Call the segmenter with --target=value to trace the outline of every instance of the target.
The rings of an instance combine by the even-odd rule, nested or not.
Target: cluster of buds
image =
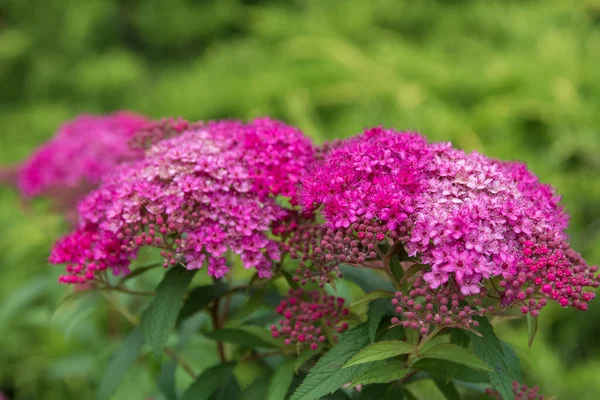
[[[276,308],[276,312],[284,317],[277,325],[271,325],[272,337],[282,337],[286,345],[297,343],[302,345],[306,344],[313,350],[317,350],[320,344],[327,342],[329,338],[336,340],[336,333],[342,333],[348,328],[348,324],[340,320],[349,313],[348,309],[344,307],[344,299],[328,295],[320,291],[305,291],[301,289],[290,289],[288,296]]]
[[[514,380],[513,384],[513,388],[514,396],[515,400],[543,400],[547,398],[540,394],[539,393],[539,388],[536,386],[531,388],[524,384],[520,384]],[[488,388],[486,390],[486,394],[495,400],[504,400],[498,391]]]

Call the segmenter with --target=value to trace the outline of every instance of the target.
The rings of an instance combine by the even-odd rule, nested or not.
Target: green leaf
[[[418,263],[410,266],[404,273],[400,283],[404,283],[412,276],[423,269],[428,267],[428,265],[424,264],[418,264]]]
[[[218,390],[211,395],[209,400],[239,400],[241,396],[241,388],[238,382],[233,373],[230,373],[223,381],[221,385],[216,389]]]
[[[455,344],[464,348],[468,348],[470,343],[470,339],[465,330],[457,328],[453,328],[451,331],[451,343]]]
[[[405,393],[402,386],[399,382],[391,382],[393,383],[381,384],[373,384],[369,385],[363,389],[357,399],[364,400],[371,400],[375,399],[380,400],[405,400]]]
[[[342,386],[373,367],[373,365],[359,365],[347,368],[341,368],[350,358],[369,343],[365,324],[352,328],[340,337],[339,343],[320,359],[314,367],[309,372],[305,379],[295,391],[290,400],[316,400],[334,392]]]
[[[531,347],[533,343],[538,330],[538,320],[529,313],[527,315],[528,338],[528,343],[529,347]]]
[[[144,344],[144,335],[139,327],[131,332],[122,342],[116,350],[110,360],[97,392],[96,400],[108,400],[111,396],[121,381],[124,376],[126,371],[134,364]]]
[[[502,341],[502,347],[505,357],[506,363],[513,379],[519,382],[523,382],[523,375],[520,360],[515,351],[511,345],[507,343]]]
[[[466,349],[462,347],[449,343],[443,343],[432,347],[420,354],[420,358],[429,358],[445,360],[464,365],[470,368],[491,371],[491,368],[484,362]]]
[[[241,400],[263,400],[266,398],[270,380],[269,376],[265,376],[257,379],[248,386],[243,392],[241,396]]]
[[[233,371],[234,364],[230,363],[222,364],[210,368],[203,372],[188,388],[183,395],[182,400],[207,400],[216,392],[218,388],[228,383]]]
[[[402,340],[406,339],[406,333],[404,329],[401,325],[394,325],[396,326],[391,326],[384,330],[378,335],[376,339],[377,341],[396,340]]]
[[[356,283],[364,292],[371,292],[379,289],[392,292],[397,290],[387,277],[385,278],[379,275],[373,270],[365,268],[357,268],[347,265],[341,265],[340,269],[344,276],[344,278]]]
[[[203,310],[216,299],[224,295],[227,290],[227,286],[217,280],[214,284],[196,287],[190,292],[185,301],[184,304],[179,313],[177,321],[177,325],[194,314]]]
[[[268,390],[266,400],[285,400],[285,396],[292,381],[294,376],[294,366],[296,360],[292,359],[287,360],[277,367],[271,379]]]
[[[394,293],[392,292],[378,289],[371,292],[367,293],[352,303],[348,308],[355,308],[360,306],[364,304],[368,304],[374,300],[378,299],[387,298],[394,298]]]
[[[366,363],[388,359],[403,354],[407,354],[413,351],[414,347],[408,343],[403,341],[381,341],[369,345],[353,356],[343,367],[344,368]]]
[[[455,379],[466,382],[479,383],[487,383],[491,381],[486,371],[477,370],[477,371],[456,363],[444,360],[434,359],[422,359],[414,363],[413,368],[427,372],[432,376],[440,379],[445,382]]]
[[[433,378],[434,382],[438,388],[442,393],[447,400],[461,400],[461,397],[455,386],[453,382],[449,381],[442,381],[444,380]]]
[[[158,287],[156,295],[151,302],[142,315],[141,326],[145,339],[151,346],[155,357],[158,358],[161,356],[170,334],[175,325],[179,311],[181,307],[190,282],[196,271],[190,271],[180,266],[176,266],[166,273]]]
[[[403,362],[396,360],[391,360],[367,371],[352,381],[351,386],[379,383],[386,383],[404,378],[409,371],[404,366]]]
[[[390,313],[390,307],[391,303],[388,298],[380,298],[375,300],[369,304],[369,308],[367,314],[367,328],[370,342],[373,343],[375,340],[376,334],[382,319],[384,316]]]
[[[400,261],[399,256],[396,254],[392,254],[390,258],[390,271],[393,277],[396,284],[398,284],[401,282],[404,275],[404,269],[401,264]]]
[[[319,353],[318,351],[314,351],[310,349],[306,349],[301,353],[295,361],[294,366],[294,373],[298,373],[299,369],[309,360],[314,357],[318,355]]]
[[[514,375],[511,371],[506,358],[501,342],[496,335],[492,327],[487,318],[479,317],[475,319],[479,322],[478,331],[482,336],[469,332],[469,334],[475,353],[492,368],[489,375],[492,386],[496,389],[505,400],[514,400],[514,394],[512,388],[512,381],[516,380]]]
[[[178,400],[178,398],[175,387],[175,373],[177,365],[175,361],[171,360],[167,362],[162,364],[160,372],[156,379],[157,386],[163,395],[167,400]]]
[[[242,347],[257,348],[280,348],[284,345],[282,340],[273,338],[269,330],[256,326],[241,326],[237,327],[225,328],[215,331],[204,332],[204,335],[208,338],[234,344]]]
[[[290,287],[290,288],[295,289],[299,288],[299,284],[293,278],[292,274],[284,270],[281,270],[283,276]]]

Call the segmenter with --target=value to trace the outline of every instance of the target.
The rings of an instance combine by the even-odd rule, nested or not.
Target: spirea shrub
[[[412,383],[429,379],[447,399],[459,399],[468,393],[496,399],[543,399],[536,388],[526,387],[517,352],[496,335],[490,321],[525,316],[531,346],[542,308],[551,303],[585,312],[598,286],[597,267],[590,266],[570,246],[566,232],[569,218],[552,186],[542,183],[521,163],[501,161],[455,149],[448,143],[430,143],[420,134],[376,127],[348,139],[316,146],[296,128],[265,117],[246,123],[232,120],[190,123],[177,117],[148,122],[127,115],[118,140],[106,132],[117,124],[85,117],[62,129],[76,132],[82,143],[57,137],[22,168],[20,185],[28,195],[44,193],[49,188],[83,185],[92,189],[78,201],[78,221],[73,231],[57,241],[49,256],[51,264],[64,264],[67,272],[58,279],[60,283],[85,284],[86,292],[102,291],[115,309],[136,326],[109,363],[107,376],[99,384],[98,399],[108,399],[121,378],[110,371],[127,369],[141,356],[146,342],[158,359],[164,353],[195,380],[191,386],[167,390],[163,383],[156,386],[169,398],[242,398],[316,400],[335,394],[339,399],[414,398]],[[221,363],[198,374],[182,350],[171,347],[169,337],[181,331],[187,320],[206,309],[213,326],[197,333],[213,341]],[[236,365],[262,360],[264,379],[241,388]],[[140,318],[120,304],[118,296],[152,296]],[[155,291],[144,287],[140,276],[156,266],[167,269]],[[197,270],[205,270],[209,277],[197,278]],[[142,265],[150,257],[154,263]]]

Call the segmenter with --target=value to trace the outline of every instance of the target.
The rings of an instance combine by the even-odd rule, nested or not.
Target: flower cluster
[[[286,345],[297,343],[302,344],[307,343],[312,350],[318,349],[320,343],[326,342],[328,337],[336,337],[334,333],[342,333],[348,328],[348,324],[340,321],[342,317],[348,314],[348,309],[344,307],[344,299],[328,295],[320,291],[305,291],[301,289],[290,289],[288,296],[276,308],[276,312],[284,317],[278,325],[271,325],[272,337],[282,337]]]
[[[79,203],[80,225],[77,231],[58,242],[49,260],[56,264],[67,264],[67,274],[59,279],[65,283],[79,283],[95,279],[97,272],[110,268],[116,273],[126,273],[128,264],[142,246],[161,248],[165,267],[181,263],[189,269],[197,269],[206,264],[209,275],[220,279],[227,271],[225,252],[230,251],[239,255],[246,268],[254,267],[261,278],[270,277],[272,262],[280,259],[280,245],[268,236],[272,225],[285,217],[288,211],[277,203],[277,196],[288,196],[295,202],[295,186],[313,157],[313,147],[300,131],[279,122],[264,118],[246,125],[235,121],[212,122],[196,125],[176,136],[162,140],[149,148],[144,159],[122,165],[103,181],[99,189],[90,194]]]
[[[515,381],[513,383],[513,389],[515,400],[543,400],[547,398],[540,394],[539,393],[539,388],[536,386],[530,389],[527,385],[523,384],[522,385]],[[495,400],[503,400],[503,398],[497,390],[491,389],[486,389],[486,394]]]
[[[409,256],[428,266],[421,277],[428,287],[451,302],[454,297],[469,300],[480,297],[486,283],[495,279],[501,307],[519,305],[524,313],[531,312],[535,317],[549,297],[562,305],[585,309],[594,295],[583,289],[600,285],[594,272],[568,244],[565,232],[568,218],[552,188],[543,184],[521,164],[500,162],[476,153],[466,153],[441,143],[430,144],[420,135],[373,128],[361,135],[333,145],[302,182],[301,202],[305,211],[325,218],[324,226],[317,228],[293,222],[299,229],[287,236],[291,254],[302,260],[305,268],[300,279],[306,280],[333,270],[341,263],[364,267],[385,268],[391,255],[385,251],[402,246]],[[420,317],[436,319],[436,314],[410,309],[413,295],[408,293],[400,297],[403,314],[407,312],[421,322],[415,327],[424,330],[430,324]],[[428,296],[420,278],[413,294],[417,297]],[[457,315],[467,311],[451,310],[452,316],[439,318],[468,321]],[[406,315],[409,327],[415,325],[415,319]]]
[[[146,123],[145,118],[131,113],[119,112],[114,114],[104,116],[82,115],[63,125],[54,137],[35,152],[20,168],[18,176],[18,185],[24,196],[30,197],[40,195],[62,196],[66,192],[74,192],[69,195],[78,197],[97,185],[105,174],[111,171],[119,164],[125,161],[138,158],[144,153],[131,149],[128,142],[137,130]]]

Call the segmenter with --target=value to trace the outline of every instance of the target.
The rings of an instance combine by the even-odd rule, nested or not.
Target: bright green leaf
[[[135,362],[144,344],[144,335],[139,327],[131,332],[122,342],[116,350],[110,360],[108,366],[97,391],[97,400],[108,400],[111,396],[123,378],[125,373]]]
[[[196,271],[189,271],[183,267],[177,266],[167,272],[158,287],[156,295],[151,302],[142,315],[141,326],[143,332],[146,340],[151,346],[155,357],[160,357],[163,351],[171,332],[174,327],[186,293],[189,286],[190,282]]]
[[[393,292],[378,289],[371,292],[367,293],[352,303],[348,308],[355,308],[360,306],[364,304],[367,304],[374,300],[384,298],[391,298],[395,296]]]
[[[411,353],[414,349],[413,346],[406,342],[402,341],[381,341],[369,345],[353,356],[343,367],[344,368],[366,363],[388,359],[399,355]]]
[[[294,376],[294,371],[295,359],[289,359],[276,368],[269,384],[266,400],[285,400],[285,396]]]
[[[464,365],[470,368],[491,371],[491,368],[484,362],[466,349],[462,347],[449,343],[443,343],[432,347],[420,354],[420,358],[429,358],[445,360]]]

